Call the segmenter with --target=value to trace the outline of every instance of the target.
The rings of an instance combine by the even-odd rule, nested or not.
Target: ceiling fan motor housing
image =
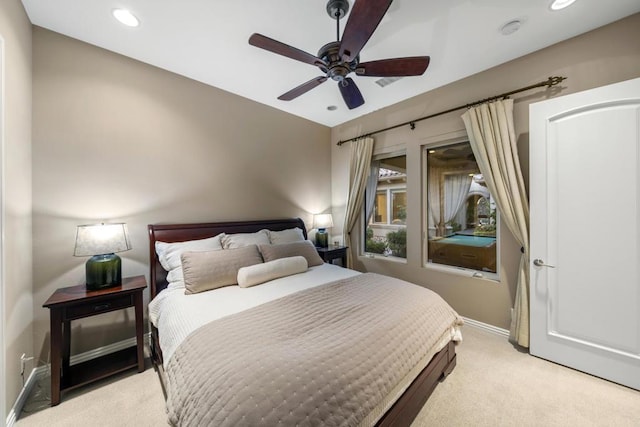
[[[345,77],[355,69],[359,62],[359,55],[352,61],[348,63],[343,61],[339,54],[340,46],[340,42],[331,42],[323,46],[318,53],[318,57],[328,64],[328,67],[320,66],[321,70],[327,74],[327,76],[336,81],[343,81]]]

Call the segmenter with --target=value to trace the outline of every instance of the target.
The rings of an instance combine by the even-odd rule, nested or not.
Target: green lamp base
[[[112,252],[111,254],[97,255],[91,257],[86,263],[86,286],[87,290],[96,290],[118,286],[122,285],[121,268],[121,258]]]
[[[319,228],[316,234],[316,246],[319,247],[324,248],[328,247],[328,234],[324,228]]]

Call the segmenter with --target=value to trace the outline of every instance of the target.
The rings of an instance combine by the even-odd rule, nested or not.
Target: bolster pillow
[[[274,279],[291,275],[303,272],[307,270],[308,266],[307,260],[302,256],[296,256],[292,257],[282,258],[260,264],[243,267],[238,270],[237,281],[239,286],[245,288],[260,284]]]

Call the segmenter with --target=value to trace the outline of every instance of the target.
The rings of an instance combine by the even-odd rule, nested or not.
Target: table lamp
[[[328,247],[328,233],[326,232],[326,228],[334,227],[333,226],[332,214],[319,214],[314,216],[314,226],[317,230],[316,235],[316,246],[324,248]]]
[[[121,266],[121,258],[114,253],[131,250],[127,227],[125,223],[117,223],[103,224],[79,225],[77,229],[74,256],[92,256],[86,263],[86,290],[97,290],[121,285],[122,281]]]

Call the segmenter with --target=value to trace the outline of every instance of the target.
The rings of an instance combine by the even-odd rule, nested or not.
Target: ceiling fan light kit
[[[318,67],[324,75],[312,79],[279,96],[278,100],[291,101],[330,79],[337,82],[341,94],[348,108],[353,109],[364,104],[364,99],[354,80],[348,76],[353,73],[358,76],[371,77],[397,77],[418,76],[424,74],[429,64],[430,58],[426,56],[405,57],[379,60],[361,63],[359,54],[383,18],[393,0],[356,0],[340,40],[340,19],[346,15],[349,9],[348,0],[329,0],[325,9],[330,17],[337,20],[337,40],[326,44],[319,49],[317,56],[308,53],[255,32],[249,39],[249,44],[286,57]]]

